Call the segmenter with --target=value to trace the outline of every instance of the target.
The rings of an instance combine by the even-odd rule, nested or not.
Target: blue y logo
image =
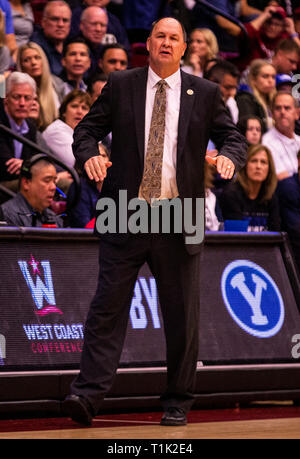
[[[222,295],[228,311],[237,324],[248,333],[261,338],[267,338],[273,336],[278,333],[281,328],[284,321],[284,304],[279,290],[275,283],[268,273],[259,266],[252,262],[245,260],[238,260],[229,264],[224,271],[222,277]]]

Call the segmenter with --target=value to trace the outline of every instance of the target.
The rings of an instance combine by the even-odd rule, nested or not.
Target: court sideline
[[[243,408],[194,410],[189,413],[187,426],[181,427],[163,427],[159,425],[161,412],[144,413],[104,414],[95,418],[90,428],[83,428],[67,418],[15,419],[0,419],[0,439],[110,439],[114,440],[123,439],[163,439],[167,440],[212,439],[300,439],[300,407],[294,406],[292,402],[283,402],[285,403],[257,404]]]

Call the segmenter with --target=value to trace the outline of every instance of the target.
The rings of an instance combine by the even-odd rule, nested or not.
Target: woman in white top
[[[68,167],[74,167],[75,163],[75,158],[72,151],[73,135],[74,129],[81,120],[88,112],[91,106],[91,99],[88,93],[75,89],[68,94],[64,99],[60,107],[59,114],[59,118],[49,125],[43,133],[43,137],[49,147],[60,161],[64,162]]]
[[[216,196],[212,190],[213,186],[213,180],[215,175],[215,171],[213,167],[205,161],[205,231],[219,231],[220,229],[221,218],[221,214],[218,202]]]

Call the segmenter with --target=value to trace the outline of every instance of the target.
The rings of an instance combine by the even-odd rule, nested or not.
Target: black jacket
[[[14,150],[14,139],[4,132],[0,130],[0,181],[8,181],[18,179],[19,175],[13,175],[7,172],[6,162],[10,159],[15,157]],[[37,143],[37,129],[33,121],[29,119],[26,119],[29,129],[28,133],[23,136],[32,141]],[[38,153],[38,152],[23,144],[21,159],[25,160]],[[6,113],[4,109],[3,102],[0,102],[0,123],[10,128],[10,124]]]
[[[145,127],[145,110],[148,67],[119,72],[113,72],[99,97],[83,120],[75,127],[73,150],[80,167],[92,156],[98,155],[98,142],[112,132],[111,160],[112,164],[103,185],[101,196],[111,198],[118,206],[119,190],[126,190],[128,201],[137,197],[143,174],[144,163]],[[218,85],[209,81],[181,72],[181,94],[178,130],[176,178],[180,198],[190,198],[194,205],[196,198],[204,198],[205,194],[204,179],[204,166],[206,150],[209,138],[213,141],[221,154],[230,158],[238,170],[244,165],[246,154],[246,144],[245,139],[239,132],[231,120],[223,103]],[[120,242],[126,238],[124,234],[111,234],[109,239]]]
[[[236,96],[236,100],[239,112],[239,119],[243,118],[247,116],[255,116],[261,119],[263,126],[263,133],[267,132],[268,128],[266,116],[263,106],[260,104],[253,94],[247,91],[239,91]]]
[[[220,194],[219,200],[224,220],[243,220],[247,219],[249,222],[249,230],[254,231],[281,231],[281,226],[280,211],[277,197],[275,193],[269,201],[261,202],[259,196],[255,199],[249,199],[242,187],[238,182],[232,182],[226,187],[221,195]]]

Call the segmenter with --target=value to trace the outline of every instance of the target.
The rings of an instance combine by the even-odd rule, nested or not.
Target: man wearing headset
[[[36,155],[29,159],[24,161],[20,172],[19,191],[15,197],[5,202],[0,208],[0,220],[5,222],[10,226],[40,227],[45,226],[62,227],[63,223],[61,217],[57,216],[49,207],[51,205],[56,189],[56,185],[57,175],[55,165],[44,155]]]

